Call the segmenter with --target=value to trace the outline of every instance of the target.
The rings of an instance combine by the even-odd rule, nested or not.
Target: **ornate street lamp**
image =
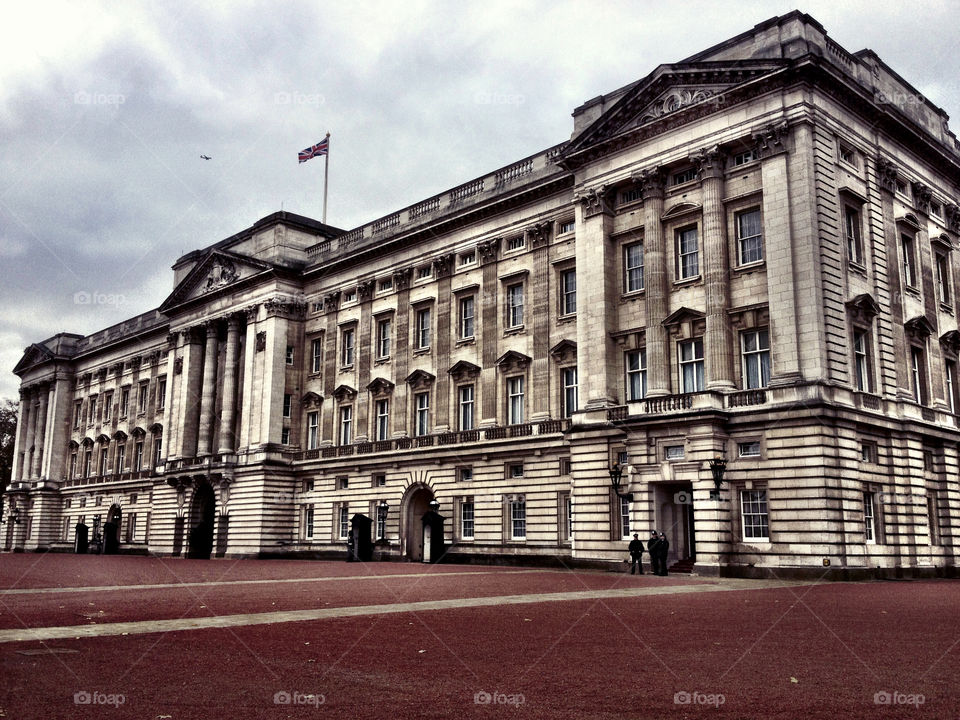
[[[711,498],[715,499],[719,498],[719,492],[722,486],[727,462],[725,458],[717,456],[709,462],[709,466],[712,473],[715,489],[711,493]]]
[[[432,499],[428,504],[430,508],[433,512],[437,512],[439,510],[440,504],[436,499]]]
[[[385,500],[381,500],[377,506],[378,526],[377,528],[378,532],[378,540],[385,540],[386,521],[389,509],[389,505]],[[383,528],[383,533],[379,532],[381,527]]]
[[[611,483],[616,495],[621,498],[625,498],[629,502],[633,502],[633,494],[631,493],[621,494],[620,490],[621,486],[623,473],[622,469],[618,463],[614,463],[609,472]]]

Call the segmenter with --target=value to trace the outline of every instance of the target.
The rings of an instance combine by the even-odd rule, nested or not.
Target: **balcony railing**
[[[690,409],[693,405],[693,393],[685,393],[687,394],[671,395],[659,397],[646,400],[644,404],[644,411],[648,414],[657,414],[672,411]]]
[[[762,389],[752,389],[731,394],[727,396],[727,407],[730,408],[760,405],[766,403],[766,392]]]

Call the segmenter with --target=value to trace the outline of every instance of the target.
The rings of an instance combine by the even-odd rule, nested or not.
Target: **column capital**
[[[925,214],[929,214],[932,197],[932,191],[928,185],[918,181],[912,181],[912,185],[914,201],[916,209]]]
[[[549,235],[552,224],[546,221],[542,221],[532,225],[525,230],[530,240],[531,247],[535,249],[546,245],[549,239]]]
[[[358,282],[357,291],[359,302],[366,302],[372,298],[374,291],[375,281],[372,279],[367,279]]]
[[[445,277],[450,274],[451,274],[454,266],[454,253],[446,253],[433,260],[433,265],[434,273],[437,278]]]
[[[408,267],[395,270],[392,276],[394,288],[398,290],[406,289],[409,285],[412,274],[412,269]],[[339,299],[339,292],[335,293],[337,300]],[[325,310],[327,309],[325,298]],[[335,307],[331,309],[336,309]]]
[[[717,178],[723,178],[726,158],[726,154],[720,148],[718,144],[710,148],[704,148],[689,156],[689,160],[696,165],[698,173],[702,179]]]
[[[232,312],[226,316],[228,330],[234,330],[239,329],[239,327],[244,318],[245,313],[241,312]]]
[[[892,193],[896,191],[896,185],[898,174],[898,166],[889,159],[879,156],[876,160],[878,182],[881,188]]]
[[[667,177],[665,170],[658,166],[653,167],[634,172],[631,177],[640,187],[641,193],[644,200],[652,198],[663,199]]]
[[[785,119],[778,122],[769,124],[753,132],[753,138],[756,144],[757,151],[758,155],[762,158],[770,157],[787,151],[785,143],[789,136],[790,127]]]
[[[947,204],[945,208],[945,214],[949,228],[954,233],[960,232],[960,206],[953,204]]]
[[[501,242],[501,238],[497,237],[489,240],[484,241],[478,244],[478,249],[480,264],[485,265],[489,264],[497,260],[498,253]]]
[[[608,199],[609,195],[609,189],[605,184],[600,186],[591,188],[586,188],[578,192],[575,198],[580,204],[582,209],[584,218],[590,218],[601,214],[612,215],[612,210],[609,205]]]
[[[259,304],[254,304],[244,308],[236,314],[239,315],[242,313],[247,323],[251,323],[256,321],[259,310]]]

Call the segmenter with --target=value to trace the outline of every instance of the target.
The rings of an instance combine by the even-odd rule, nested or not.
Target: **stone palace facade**
[[[960,517],[958,272],[960,149],[943,113],[870,51],[847,52],[811,17],[794,11],[576,108],[571,140],[347,232],[290,213],[276,212],[237,234],[176,260],[173,292],[159,308],[89,336],[62,334],[30,346],[14,371],[21,377],[21,420],[1,542],[5,550],[73,550],[77,525],[102,530],[108,549],[169,555],[343,557],[348,547],[360,557],[594,564],[622,562],[631,533],[662,529],[671,541],[670,562],[711,574],[950,574],[956,566]],[[610,483],[614,464],[622,473],[618,491]]]

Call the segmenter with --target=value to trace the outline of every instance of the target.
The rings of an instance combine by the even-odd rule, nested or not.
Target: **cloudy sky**
[[[172,289],[171,265],[181,253],[212,244],[280,208],[317,218],[321,217],[323,160],[297,165],[295,153],[331,132],[329,224],[351,228],[566,139],[572,130],[571,109],[588,99],[645,76],[659,64],[676,61],[794,8],[790,2],[651,2],[549,1],[261,2],[37,2],[7,4],[0,33],[0,397],[15,397],[18,379],[10,373],[25,346],[60,332],[89,333],[157,306]],[[819,19],[833,38],[850,51],[870,48],[960,124],[960,53],[957,46],[957,3],[813,1],[799,8]]]

